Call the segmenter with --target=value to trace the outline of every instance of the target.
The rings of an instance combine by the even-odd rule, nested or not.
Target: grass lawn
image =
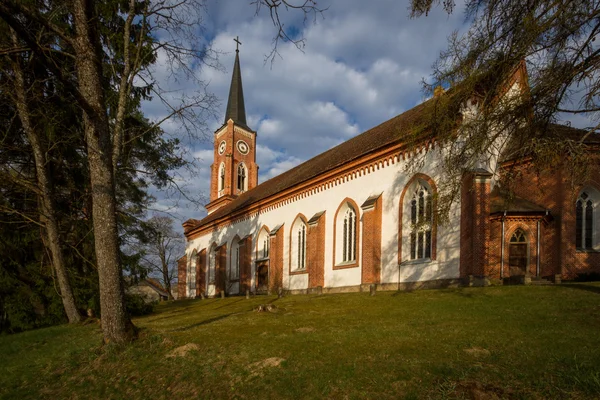
[[[269,297],[186,300],[159,305],[154,314],[134,321],[141,330],[140,339],[125,348],[101,347],[101,331],[96,323],[83,326],[61,326],[0,337],[0,398],[12,399],[113,398],[137,399],[224,398],[483,398],[600,398],[600,284],[569,284],[557,286],[528,287],[516,286],[404,292],[378,292],[373,298],[366,293]],[[273,303],[277,308],[272,312],[257,313],[252,309],[264,303]]]

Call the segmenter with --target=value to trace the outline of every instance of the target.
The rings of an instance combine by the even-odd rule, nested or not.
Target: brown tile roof
[[[260,201],[308,180],[314,177],[359,158],[372,152],[401,141],[416,125],[424,121],[424,111],[431,104],[433,99],[431,99],[325,152],[320,154],[290,170],[268,180],[241,195],[235,200],[212,213],[200,221],[191,219],[184,223],[185,233],[214,221],[224,216]]]
[[[490,195],[490,214],[494,214],[506,212],[512,215],[519,214],[546,214],[547,209],[535,203],[523,198],[512,195],[508,192],[496,186],[495,186]]]

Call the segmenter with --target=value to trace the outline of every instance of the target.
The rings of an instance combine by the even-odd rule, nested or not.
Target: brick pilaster
[[[324,285],[324,269],[325,259],[324,255],[325,251],[325,212],[320,215],[313,217],[308,222],[307,245],[307,268],[309,277],[308,288],[314,288]]]
[[[382,196],[380,195],[374,203],[370,202],[365,203],[362,207],[363,211],[363,232],[362,239],[363,241],[361,283],[365,284],[376,283],[380,283],[381,259],[381,233],[382,211]]]

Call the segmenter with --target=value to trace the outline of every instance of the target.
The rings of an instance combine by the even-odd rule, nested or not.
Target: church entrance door
[[[268,261],[257,262],[256,271],[256,289],[257,293],[261,294],[265,294],[268,292],[269,268]]]
[[[517,229],[510,239],[509,250],[509,267],[511,276],[526,275],[528,264],[528,244],[527,239],[523,230]]]

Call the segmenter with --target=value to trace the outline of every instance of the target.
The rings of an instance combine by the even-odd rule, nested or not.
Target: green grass
[[[126,398],[178,399],[183,398],[452,398],[600,398],[600,284],[572,284],[561,286],[527,287],[518,286],[405,292],[379,292],[373,298],[364,293],[329,295],[289,296],[278,300],[274,297],[237,298],[179,301],[159,306],[154,314],[134,321],[141,330],[140,339],[125,348],[102,347],[98,324],[72,327],[63,326],[0,337],[0,398]],[[167,357],[174,349],[190,343],[199,347],[179,357]],[[258,313],[252,311],[257,305],[269,302],[277,306],[276,312]]]

